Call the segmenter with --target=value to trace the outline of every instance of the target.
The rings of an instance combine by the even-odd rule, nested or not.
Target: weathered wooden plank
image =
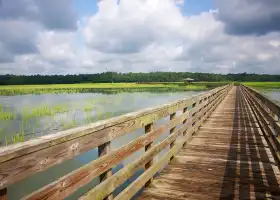
[[[147,134],[153,130],[154,128],[154,123],[152,123],[145,126],[145,134]],[[152,159],[145,164],[145,170],[146,170],[152,166],[154,161],[154,156]],[[153,142],[150,143],[145,146],[145,152],[152,148],[152,146]],[[153,177],[150,177],[152,178],[148,180],[145,185],[146,187],[153,181]]]
[[[258,101],[258,99],[249,92],[248,93],[248,89],[244,91],[247,92],[248,95],[250,95],[250,98],[254,100],[254,101],[258,107],[263,116],[265,117],[268,122],[269,120],[269,125],[273,130],[274,128],[273,135],[275,131],[278,133],[280,133],[280,126],[279,124],[270,113],[265,110],[263,105]],[[279,139],[280,139],[280,138],[276,138]]]
[[[143,127],[157,120],[190,106],[195,102],[197,106],[192,111],[196,117],[197,124],[191,129],[195,132],[206,118],[202,115],[208,116],[207,111],[212,109],[213,105],[217,105],[222,96],[226,94],[231,86],[223,86],[197,96],[180,100],[154,108],[145,109],[138,112],[131,113],[118,117],[77,128],[50,135],[45,136],[22,143],[0,148],[0,190],[18,181],[34,174],[45,170],[62,162],[70,159],[93,148],[99,147],[100,153],[107,152],[107,146],[113,139],[133,131],[138,128]],[[111,175],[110,168],[127,156],[146,145],[148,152],[149,146],[154,138],[161,134],[163,130],[151,131],[150,134],[146,134],[147,138],[141,137],[140,139],[128,144],[123,147],[124,153],[121,150],[112,152],[107,155],[82,167],[37,191],[26,197],[26,199],[59,199],[67,196],[97,176],[101,175],[101,180],[105,179],[104,183],[113,177],[107,177]],[[171,121],[171,123],[183,122],[191,112],[186,112],[183,116]],[[169,123],[165,126],[172,130],[173,127]],[[102,166],[98,161],[102,161],[108,164]],[[183,129],[179,129],[176,133],[180,132]],[[188,127],[187,123],[182,127]],[[112,159],[115,155],[116,159]]]
[[[145,119],[149,118],[153,119],[156,115],[160,114],[159,118],[154,119],[156,120],[169,115],[174,112],[192,104],[192,102],[196,100],[196,97],[189,97],[184,99],[176,101],[153,108],[149,108],[136,112],[129,113],[121,116],[105,120],[101,120],[101,121],[68,130],[53,134],[44,136],[22,143],[7,146],[0,149],[0,163],[4,162],[17,157],[22,156],[28,153],[32,153],[34,151],[38,151],[42,149],[46,148],[77,138],[84,136],[103,129],[109,127],[135,119],[142,117],[145,117],[141,120],[144,122],[146,121]],[[162,112],[166,114],[162,117]],[[145,123],[148,124],[148,122]]]
[[[158,144],[153,146],[150,150],[146,152],[143,156],[129,164],[119,171],[114,174],[115,175],[111,177],[91,190],[84,196],[80,198],[84,200],[89,199],[102,199],[113,192],[113,191],[136,172],[144,165],[153,157],[156,155],[173,141],[188,128],[185,124],[184,126],[177,130],[172,134],[168,136],[168,137]]]
[[[84,185],[88,183],[93,179],[118,164],[122,160],[140,149],[148,145],[167,130],[172,127],[184,121],[188,117],[189,113],[184,113],[184,114],[174,119],[166,124],[159,127],[151,131],[131,142],[114,151],[109,154],[102,157],[68,174],[54,182],[36,191],[25,198],[30,200],[33,199],[53,199],[62,198],[62,199],[66,197]]]
[[[273,148],[278,159],[278,162],[280,162],[280,146],[279,141],[277,137],[275,137],[273,128],[276,128],[270,126],[268,121],[266,118],[267,115],[265,115],[266,111],[262,109],[260,108],[262,107],[257,106],[253,99],[250,99],[253,97],[248,95],[250,94],[246,92],[247,97],[250,105],[254,108],[254,112],[257,117],[259,122],[261,123],[262,127],[265,131],[267,134],[267,139],[269,140],[272,147]]]
[[[191,140],[180,152],[168,166],[154,181],[152,186],[144,190],[139,199],[151,200],[154,199],[213,199],[228,198],[251,199],[258,198],[262,199],[269,197],[277,199],[280,198],[280,191],[279,187],[280,181],[280,174],[279,170],[275,165],[274,158],[263,136],[262,130],[256,125],[256,121],[255,109],[248,98],[240,90],[235,88],[227,96],[221,95],[213,106],[210,105],[210,110],[194,125],[197,126],[212,112],[215,117],[211,117],[212,124],[203,125],[194,138],[200,138],[199,142],[195,139]],[[115,199],[123,199],[130,198],[138,189],[143,184],[141,178],[139,177],[136,184],[135,182]],[[228,116],[230,113],[224,112],[225,108],[234,108],[232,110],[234,123],[226,129],[223,126],[223,117]],[[222,134],[222,137],[214,137],[216,133],[221,134],[225,129],[228,134]],[[204,113],[203,108],[200,113]],[[219,116],[214,114],[219,112]],[[212,128],[207,131],[208,127]],[[225,120],[229,121],[229,117]]]
[[[98,147],[98,153],[99,157],[105,156],[109,154],[111,150],[111,142],[106,142],[108,143],[102,144],[102,145]],[[106,180],[107,179],[112,176],[112,168],[110,168],[108,169],[99,176],[100,180],[100,182],[102,182]],[[113,200],[113,194],[108,195],[105,199],[104,197],[104,200]]]
[[[0,149],[0,175],[0,188],[3,188],[33,174],[47,169],[66,160],[72,159],[74,157],[93,148],[97,147],[122,135],[144,126],[154,120],[160,119],[179,109],[183,109],[187,105],[191,104],[192,99],[189,99],[181,105],[176,105],[162,109],[150,114],[139,117],[139,118],[130,120],[108,127],[105,122],[98,122],[95,124],[80,128],[77,128],[60,133],[59,136],[51,135],[53,136],[47,136],[20,144],[12,145],[15,149],[11,147],[5,147]],[[100,129],[100,126],[107,127],[96,131],[96,128]],[[46,148],[40,148],[36,145],[41,145]],[[131,114],[129,115],[133,116],[136,114]],[[123,117],[119,117],[123,120]],[[58,143],[59,140],[62,143]],[[5,170],[9,168],[9,171]]]
[[[190,112],[189,112],[188,111],[188,107],[186,107],[183,109],[183,113],[184,115],[187,111],[189,114],[188,117],[189,118],[190,116]],[[187,123],[187,119],[186,118],[183,122],[183,126],[184,125]],[[187,131],[186,129],[183,133],[183,136],[185,136],[187,132]],[[187,143],[185,142],[183,145],[184,145]],[[190,119],[189,121],[191,121]],[[190,124],[189,125],[190,127]]]
[[[262,104],[263,104],[276,115],[280,118],[280,106],[276,104],[271,100],[266,97],[262,94],[254,89],[246,86],[244,85],[242,85],[242,87],[249,91],[260,100],[261,100]]]
[[[175,132],[176,126],[172,127],[171,128],[169,131],[169,134],[173,134],[171,133]],[[173,112],[170,116],[170,120],[173,120],[175,118],[176,114],[176,111],[174,114]],[[170,149],[173,147],[176,139],[174,141],[170,143]],[[172,157],[171,158],[172,160]]]
[[[1,189],[0,192],[0,200],[7,200],[7,188],[3,188],[5,189]]]
[[[183,140],[177,142],[176,146],[172,147],[166,155],[162,158],[161,158],[159,162],[158,162],[146,171],[141,175],[130,185],[115,198],[116,200],[129,199],[133,197],[143,186],[147,180],[155,174],[162,166],[168,162],[182,147],[191,136],[192,134],[192,132],[186,135],[185,135]],[[195,125],[197,126],[193,129],[196,129],[198,125]],[[205,115],[203,119],[207,118],[206,117]],[[216,100],[219,101],[219,100],[220,99]]]
[[[115,200],[120,200],[129,199],[133,197],[145,184],[147,180],[148,180],[162,168],[162,166],[166,165],[173,156],[180,150],[184,143],[184,141],[178,141],[168,152],[165,156],[164,156],[155,164],[142,174],[131,184],[126,188],[117,196],[116,196]]]

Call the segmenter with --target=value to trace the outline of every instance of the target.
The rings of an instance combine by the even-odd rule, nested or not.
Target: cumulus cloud
[[[48,29],[75,30],[77,27],[77,14],[74,8],[72,0],[39,0],[2,0],[0,6],[0,19],[4,20],[7,19],[15,19],[19,20],[24,19],[28,21],[33,21],[37,22],[42,25]]]
[[[219,10],[219,14],[218,12],[217,18],[225,23],[225,29],[227,33],[237,35],[244,35],[248,34],[261,35],[276,31],[280,31],[280,0],[232,0],[228,1],[222,0],[215,0],[215,5]]]
[[[38,3],[34,6],[30,0],[20,0],[25,2],[21,13],[15,13],[9,17],[1,13],[0,20],[3,24],[4,30],[12,23],[27,23],[20,31],[15,25],[11,26],[11,30],[4,34],[0,32],[0,63],[0,73],[32,74],[37,73],[45,74],[90,73],[96,73],[110,70],[120,72],[179,71],[226,73],[244,72],[267,73],[280,73],[280,69],[278,65],[280,61],[280,33],[275,27],[264,34],[253,34],[249,32],[245,34],[229,32],[229,28],[233,25],[226,20],[232,16],[223,14],[227,8],[221,1],[218,11],[206,11],[196,15],[185,16],[176,2],[172,0],[114,0],[104,0],[99,3],[97,12],[81,20],[77,28],[65,24],[63,31],[59,21],[55,26],[55,20],[49,18],[50,25],[40,17],[36,22],[34,17],[43,15]],[[64,20],[71,21],[74,12],[69,3],[70,10]],[[56,3],[64,5],[62,1],[51,1],[54,8]],[[245,10],[235,13],[241,16]],[[21,41],[31,41],[28,43],[21,43]],[[59,9],[63,6],[59,5],[55,8]],[[11,45],[13,40],[17,45]],[[59,12],[54,9],[54,13]],[[12,32],[16,35],[8,34]],[[8,38],[15,38],[14,40]]]
[[[68,0],[59,0],[61,1],[51,0],[46,1],[44,0],[2,0],[0,6],[0,62],[10,62],[14,61],[15,56],[19,56],[25,54],[31,54],[38,53],[38,49],[37,44],[40,33],[47,30],[66,31],[74,31],[77,27],[77,23],[76,14],[73,7],[73,3]]]

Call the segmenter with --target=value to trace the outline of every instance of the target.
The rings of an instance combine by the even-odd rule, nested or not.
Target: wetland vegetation
[[[0,145],[4,146],[29,140],[33,138],[48,134],[51,134],[74,127],[80,126],[145,108],[159,105],[188,96],[195,95],[205,90],[220,86],[229,83],[226,81],[217,81],[213,82],[197,82],[190,84],[186,84],[182,82],[161,82],[123,83],[88,83],[66,84],[26,85],[0,85]],[[20,182],[9,187],[9,198],[14,199],[19,199],[27,193],[39,188],[55,180],[65,174],[97,158],[98,154],[97,148],[78,156],[74,159],[57,166]],[[112,144],[112,149],[117,148],[135,139],[144,134],[144,129],[139,129],[134,133],[128,134],[115,140]],[[138,152],[114,168],[113,171],[117,171],[142,153]],[[275,94],[275,89],[279,88],[279,84],[274,82],[268,84],[270,88],[273,88],[273,94],[267,90],[266,96],[273,96],[280,99],[280,95]],[[249,83],[245,82],[244,84],[258,89],[265,88],[262,84],[268,83]],[[78,191],[68,199],[76,199],[88,189],[86,188]],[[92,187],[98,183],[98,180],[94,180],[88,187]],[[166,132],[156,142],[160,141],[170,133]],[[163,123],[167,118],[158,123]]]
[[[0,95],[5,96],[28,94],[30,94],[61,93],[102,93],[115,94],[121,92],[143,92],[147,91],[156,92],[162,92],[183,91],[204,90],[208,89],[210,85],[207,85],[203,83],[195,84],[184,84],[182,81],[177,83],[156,83],[158,84],[150,83],[139,84],[137,83],[95,83],[73,84],[64,84],[42,85],[16,85],[0,86]],[[213,83],[212,87],[214,87],[218,84]]]
[[[196,94],[201,91],[187,91],[165,92],[149,92],[131,93],[125,92],[113,94],[91,93],[81,93],[69,94],[65,93],[57,94],[46,94],[36,95],[30,94],[26,95],[4,96],[0,96],[0,143],[2,146],[16,143],[24,141],[47,134],[54,133],[63,130],[91,123],[133,111],[148,107],[162,105],[160,104],[165,103],[191,95]]]

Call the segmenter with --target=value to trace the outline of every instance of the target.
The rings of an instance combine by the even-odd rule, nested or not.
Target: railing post
[[[150,132],[154,129],[154,123],[149,123],[151,124],[147,124],[145,127],[145,134],[149,133]],[[145,164],[145,171],[152,166],[154,160],[153,158]],[[145,152],[149,150],[152,146],[153,142],[150,143],[145,146]],[[148,180],[145,185],[146,187],[152,182],[153,178],[152,178]]]
[[[199,116],[197,120],[198,121],[202,120],[201,119],[201,113],[203,109],[203,107],[201,107],[198,111],[198,113],[197,113]],[[200,99],[202,100],[199,100],[199,105],[203,103],[204,101],[204,99]]]
[[[196,100],[196,102],[192,104],[192,109],[194,109],[197,105],[198,100],[197,102]],[[192,121],[193,119],[197,113],[197,112],[193,113],[192,114]],[[190,122],[192,123],[192,128],[194,126],[196,122],[192,122],[194,121]]]
[[[188,107],[185,107],[183,110],[183,114],[187,112],[188,111]],[[187,120],[189,120],[189,117],[187,118],[183,121],[183,127],[187,122]],[[186,134],[187,132],[187,128],[183,133],[183,138]],[[183,145],[184,147],[186,145],[186,141]]]
[[[5,189],[1,189],[0,192],[0,200],[7,200],[8,199],[7,196],[7,188],[3,188]]]
[[[170,116],[170,120],[173,120],[175,118],[176,114],[176,112],[172,113]],[[173,127],[170,129],[170,134],[171,134],[175,131],[176,127],[177,126]],[[170,149],[174,146],[175,142],[176,139],[170,143]],[[170,159],[170,162],[173,158],[172,156]]]
[[[110,151],[110,146],[111,142],[108,142],[98,147],[98,151],[99,157],[101,157],[109,153]],[[100,175],[100,182],[103,182],[104,181],[111,176],[112,176],[112,169],[109,169],[109,170]],[[112,200],[113,198],[113,194],[110,195],[103,200]]]

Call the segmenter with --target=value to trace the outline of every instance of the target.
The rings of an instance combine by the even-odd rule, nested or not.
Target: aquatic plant
[[[5,111],[4,112],[2,108],[0,111],[0,120],[9,120],[13,119],[13,112]]]
[[[222,84],[227,84],[223,82],[203,82],[195,83],[191,85],[186,85],[179,83],[164,83],[148,84],[126,83],[94,83],[88,84],[90,83],[84,84],[64,84],[42,85],[16,85],[0,86],[0,95],[16,95],[33,94],[54,93],[52,94],[63,93],[86,93],[91,92],[112,94],[116,94],[120,92],[131,92],[154,91],[159,90],[166,91],[175,90],[180,91],[185,90],[201,90],[206,89],[209,87],[216,87]]]

